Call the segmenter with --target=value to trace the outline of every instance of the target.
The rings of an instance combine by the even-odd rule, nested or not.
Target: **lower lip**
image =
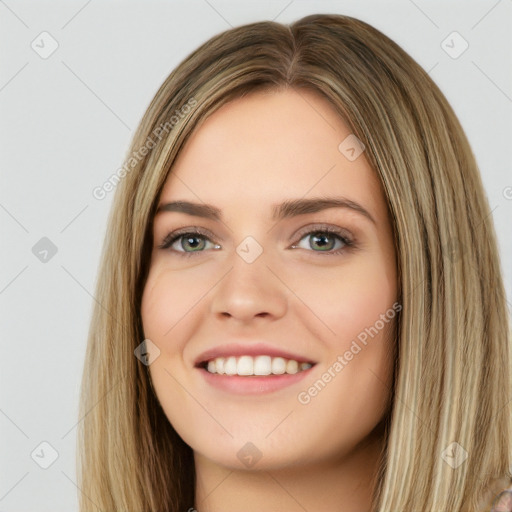
[[[198,368],[206,382],[214,387],[231,393],[243,395],[271,393],[301,381],[305,376],[309,374],[314,366],[306,370],[303,370],[294,374],[289,374],[262,376],[238,376],[236,375],[230,376],[211,373],[203,368]]]

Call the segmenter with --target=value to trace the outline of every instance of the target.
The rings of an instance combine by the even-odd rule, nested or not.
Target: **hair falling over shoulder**
[[[141,296],[150,263],[151,223],[160,190],[175,159],[192,131],[219,107],[233,99],[260,89],[308,88],[328,99],[367,149],[365,153],[381,181],[392,217],[399,268],[401,311],[397,332],[397,353],[392,411],[387,429],[386,449],[373,499],[373,512],[450,512],[483,510],[510,477],[512,459],[510,326],[494,228],[488,217],[490,211],[475,159],[462,128],[447,100],[425,71],[392,40],[366,23],[343,15],[310,15],[289,25],[264,21],[234,28],[213,37],[184,59],[168,76],[149,105],[131,143],[110,214],[96,290],[81,389],[77,461],[80,511],[187,511],[194,505],[195,472],[191,448],[180,439],[166,418],[153,391],[148,370],[133,354],[143,339],[140,311]],[[446,450],[456,442],[468,457],[456,469],[446,462]]]

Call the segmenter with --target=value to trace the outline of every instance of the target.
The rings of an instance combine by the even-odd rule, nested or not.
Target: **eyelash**
[[[303,238],[315,234],[324,234],[335,235],[339,241],[343,242],[343,247],[336,250],[324,251],[326,252],[309,250],[311,252],[333,256],[352,250],[356,247],[354,240],[348,237],[346,232],[332,226],[324,225],[309,227],[305,231],[301,231],[298,236],[297,242],[293,243],[291,247],[295,248],[297,244],[301,242]],[[202,237],[208,241],[215,243],[210,239],[212,238],[209,232],[198,227],[185,228],[171,232],[167,235],[158,247],[160,249],[169,249],[179,239],[188,235],[197,236]],[[189,252],[170,249],[181,257],[191,257],[204,252],[204,250],[200,251],[191,251]]]

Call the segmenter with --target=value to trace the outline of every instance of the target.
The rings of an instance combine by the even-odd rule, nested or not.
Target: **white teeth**
[[[225,372],[224,367],[225,359],[222,357],[220,357],[214,360],[215,364],[214,372],[216,369],[216,372],[220,374],[224,374]]]
[[[262,376],[271,374],[271,356],[258,356],[254,358],[254,370],[253,374]]]
[[[248,356],[243,356],[238,359],[237,366],[237,374],[240,375],[252,375],[253,373],[253,361],[252,357]]]
[[[304,362],[300,363],[295,360],[290,360],[280,357],[273,357],[266,355],[262,355],[254,357],[245,355],[238,357],[231,356],[226,358],[221,357],[208,361],[207,366],[207,372],[214,373],[232,375],[249,376],[254,375],[258,376],[290,374],[294,374],[311,368],[313,364]]]
[[[227,358],[224,364],[224,371],[226,375],[233,375],[237,374],[237,363],[236,358],[232,356]]]
[[[286,365],[286,372],[289,374],[294,374],[298,372],[298,362],[294,360],[288,360],[287,364]]]
[[[276,357],[272,359],[272,363],[271,367],[272,371],[272,374],[284,374],[286,371],[286,361],[284,358],[280,357]]]

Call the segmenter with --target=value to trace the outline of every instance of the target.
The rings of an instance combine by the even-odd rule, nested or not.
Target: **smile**
[[[272,375],[295,374],[311,368],[314,364],[309,362],[299,362],[296,360],[279,357],[273,357],[269,355],[259,355],[257,356],[243,355],[239,357],[232,356],[228,357],[218,357],[210,360],[203,363],[202,367],[206,369],[209,373],[230,376],[267,376]]]

